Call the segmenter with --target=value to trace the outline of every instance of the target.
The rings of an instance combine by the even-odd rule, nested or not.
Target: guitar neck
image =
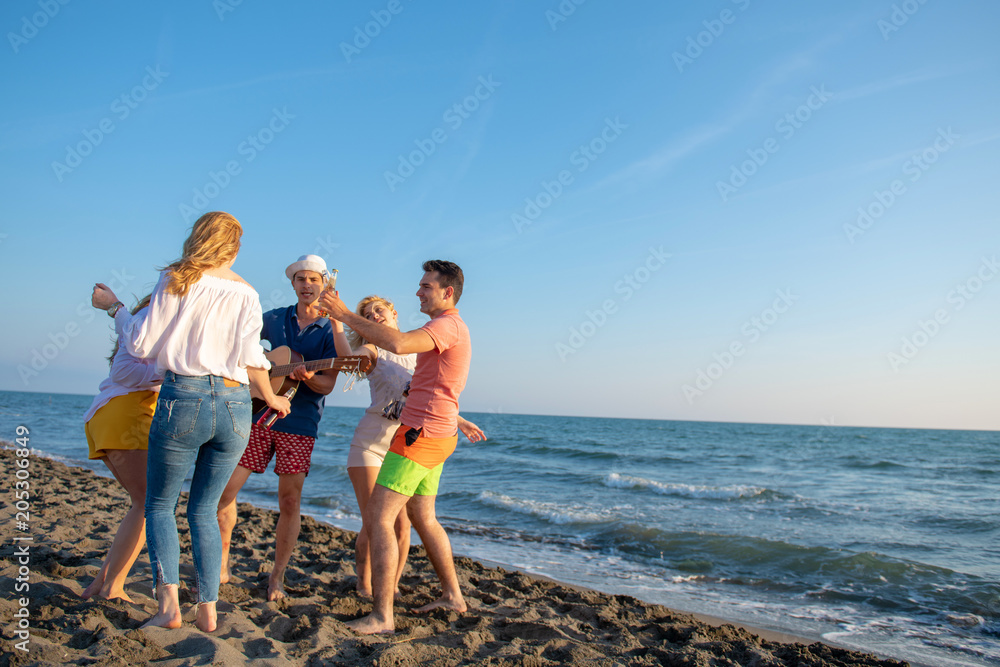
[[[287,376],[296,368],[304,366],[306,370],[311,372],[325,370],[332,368],[335,364],[336,358],[326,359],[288,364],[273,367],[269,372],[269,376],[273,378]]]

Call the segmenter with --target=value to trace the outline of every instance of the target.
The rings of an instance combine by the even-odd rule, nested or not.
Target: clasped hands
[[[322,291],[319,299],[319,303],[323,309],[327,312],[330,318],[341,321],[344,315],[351,312],[340,298],[338,291],[327,288]]]

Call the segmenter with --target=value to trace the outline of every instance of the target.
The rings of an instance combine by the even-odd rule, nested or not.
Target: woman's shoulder
[[[243,284],[248,286],[252,285],[244,279],[238,274],[231,269],[227,269],[227,277],[232,280]]]
[[[385,350],[382,348],[376,348],[379,358],[392,362],[404,368],[412,370],[416,363],[416,354],[409,354],[401,355]]]
[[[202,272],[204,276],[209,276],[240,283],[242,283],[249,286],[249,283],[246,281],[229,267],[215,267]]]
[[[202,274],[202,280],[207,282],[208,285],[224,289],[230,289],[241,292],[250,292],[256,295],[256,291],[249,283],[236,273],[229,270],[223,271],[215,271],[211,273],[206,272]]]

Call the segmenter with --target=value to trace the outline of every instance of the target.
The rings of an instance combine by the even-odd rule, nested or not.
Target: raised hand
[[[335,290],[325,289],[321,294],[319,300],[320,305],[331,319],[341,320],[344,314],[351,312],[339,297],[339,292]]]
[[[106,310],[119,301],[114,292],[107,286],[101,283],[97,283],[94,287],[92,297],[92,306],[102,310]]]

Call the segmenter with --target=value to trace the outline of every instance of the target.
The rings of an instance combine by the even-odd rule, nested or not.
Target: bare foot
[[[282,581],[276,582],[269,580],[268,593],[268,601],[275,601],[283,599],[286,597],[286,592]]]
[[[103,586],[104,582],[104,578],[100,576],[94,579],[90,585],[85,589],[81,595],[81,599],[87,600],[99,592]]]
[[[182,623],[181,616],[179,610],[175,613],[158,613],[141,626],[141,630],[148,627],[161,627],[171,629],[181,628]]]
[[[468,610],[463,598],[460,597],[456,599],[442,597],[432,602],[412,610],[417,613],[425,613],[437,609],[446,609],[462,613]]]
[[[217,614],[215,602],[207,602],[198,605],[196,624],[198,628],[205,632],[214,632],[217,628]]]
[[[347,626],[358,634],[366,635],[377,634],[394,634],[394,624],[392,620],[386,621],[377,618],[373,615],[369,615],[362,618],[351,621],[346,623]]]
[[[394,592],[394,601],[397,602],[401,601],[403,598],[403,593],[397,588]]]
[[[220,572],[220,584],[224,584],[229,583],[232,575],[228,560],[227,558],[222,564]]]
[[[134,602],[127,593],[123,590],[116,591],[111,591],[106,594],[102,591],[99,597],[108,600],[120,599],[126,602],[130,603]]]
[[[180,628],[182,624],[182,618],[179,601],[179,586],[175,584],[158,584],[156,588],[156,596],[158,604],[158,613],[141,626],[141,628],[154,627],[161,627],[173,629]]]

